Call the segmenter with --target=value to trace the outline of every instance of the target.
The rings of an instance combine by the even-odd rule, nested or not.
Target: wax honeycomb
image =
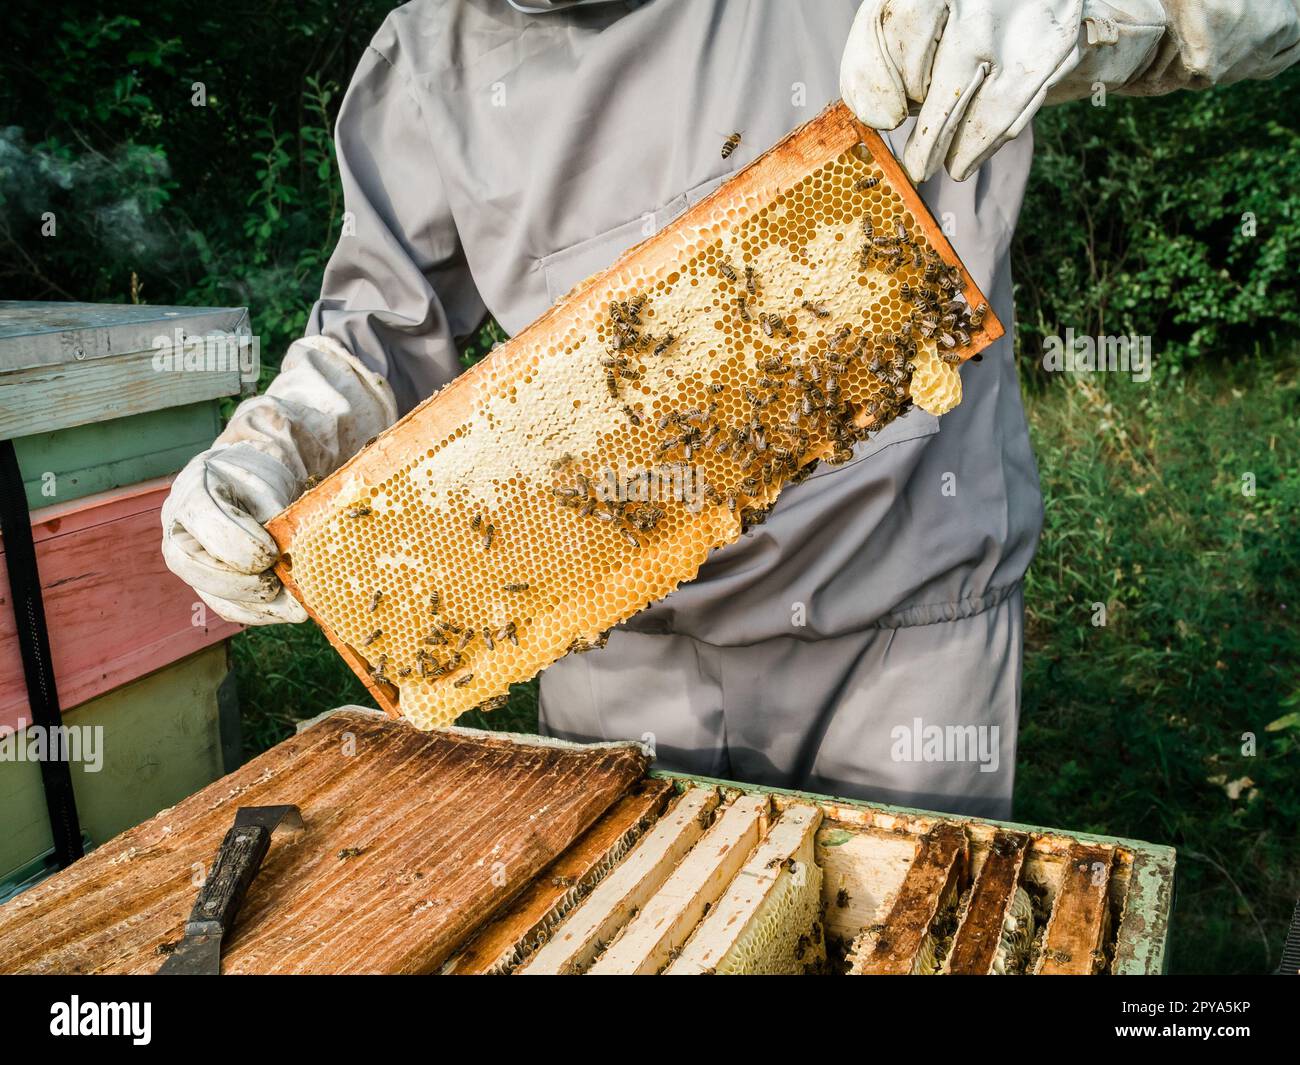
[[[404,442],[392,464],[356,460],[331,479],[327,504],[304,509],[287,546],[289,584],[332,636],[365,664],[372,687],[420,728],[447,725],[470,708],[497,706],[511,683],[528,678],[566,653],[597,646],[610,628],[694,576],[711,550],[736,540],[748,524],[761,521],[783,486],[806,475],[817,461],[845,462],[855,446],[912,404],[941,414],[961,399],[958,364],[982,329],[985,312],[952,259],[932,247],[912,208],[923,209],[876,150],[856,142],[776,191],[752,188],[696,209],[658,243],[658,256],[631,256],[622,268],[579,289],[516,340],[509,360],[497,352],[394,429]],[[427,438],[412,436],[454,391],[460,414]]]

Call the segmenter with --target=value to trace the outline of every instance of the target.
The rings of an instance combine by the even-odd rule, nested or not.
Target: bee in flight
[[[742,135],[740,132],[734,132],[724,140],[721,150],[721,156],[724,160],[728,158],[741,143]]]

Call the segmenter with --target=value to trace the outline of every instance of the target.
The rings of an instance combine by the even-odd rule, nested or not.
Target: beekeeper
[[[278,552],[261,524],[461,370],[455,339],[472,333],[490,311],[510,334],[521,330],[574,285],[698,201],[758,154],[840,95],[865,122],[883,130],[1001,321],[1013,321],[1009,247],[1030,168],[1033,114],[1045,102],[1120,93],[1146,95],[1275,75],[1297,57],[1300,22],[1292,0],[820,0],[815,4],[734,0],[416,1],[392,12],[365,53],[340,109],[336,137],[347,213],[307,328],[266,393],[242,404],[216,443],[180,473],[162,512],[165,560],[222,617],[251,625],[305,620],[270,570]],[[1013,785],[1023,638],[1022,581],[1042,526],[1038,480],[1007,337],[962,371],[965,401],[942,421],[915,409],[860,446],[849,464],[820,470],[783,494],[769,520],[711,558],[696,579],[614,631],[605,650],[565,658],[542,675],[541,729],[573,739],[649,738],[662,765],[702,774],[987,816],[1008,816]],[[725,161],[719,148],[737,130],[743,142]]]

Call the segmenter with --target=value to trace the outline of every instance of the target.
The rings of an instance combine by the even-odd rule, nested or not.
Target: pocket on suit
[[[546,282],[548,298],[553,304],[585,279],[609,267],[625,251],[658,232],[716,188],[723,178],[715,176],[682,193],[655,210],[646,212],[615,227],[543,257],[539,262]]]

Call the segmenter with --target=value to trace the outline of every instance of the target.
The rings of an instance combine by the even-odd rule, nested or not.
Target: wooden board
[[[172,479],[165,478],[41,509],[32,514],[33,532],[60,700],[65,711],[237,633],[241,627],[226,622],[202,605],[194,591],[166,568],[161,552],[160,511]],[[30,717],[6,570],[0,582],[0,727],[20,728]],[[4,551],[0,543],[0,571],[4,571]]]
[[[30,511],[174,474],[193,457],[209,447],[221,429],[219,404],[210,400],[103,422],[18,438],[14,443]]]
[[[444,975],[482,975],[505,974],[512,970],[525,956],[540,947],[567,913],[599,883],[617,864],[658,818],[674,789],[667,781],[646,780],[636,785],[529,886],[510,906],[477,934],[466,949],[450,960],[442,970]]]
[[[685,235],[731,224],[726,215],[768,204],[812,172],[862,142],[934,250],[961,273],[964,294],[972,307],[987,303],[923,201],[879,134],[860,123],[846,106],[839,102],[789,135],[668,226],[631,248],[606,270],[582,282],[536,321],[405,416],[319,485],[306,493],[266,525],[283,553],[275,570],[288,590],[298,598],[338,652],[386,712],[399,715],[397,688],[374,679],[368,664],[306,600],[293,578],[291,547],[296,533],[317,515],[337,508],[342,493],[355,491],[355,485],[381,481],[389,471],[408,466],[426,453],[430,443],[454,433],[473,413],[480,381],[527,377],[537,352],[562,343],[573,322],[574,308],[585,304],[593,293],[679,264]],[[1003,326],[990,311],[964,351],[967,358],[1005,334]]]
[[[986,975],[990,973],[1003,932],[1004,922],[1013,901],[1027,852],[1029,837],[1023,834],[999,832],[985,858],[973,885],[970,901],[955,936],[945,971],[955,975]]]
[[[604,946],[653,895],[671,873],[676,864],[703,834],[720,797],[713,788],[692,788],[687,790],[613,873],[607,877],[558,929],[553,937],[517,971],[522,975],[560,975],[582,973]]]
[[[715,904],[757,845],[765,830],[770,805],[766,795],[749,794],[740,796],[722,810],[720,816],[639,913],[588,971],[592,975],[647,975],[659,972],[688,938],[706,911]]]
[[[68,869],[0,907],[0,968],[7,972],[142,973],[155,972],[165,956],[158,950],[178,940],[196,894],[192,871],[209,868],[239,806],[297,803],[307,830],[275,839],[225,947],[224,973],[417,973],[434,971],[475,929],[512,898],[645,774],[647,760],[640,747],[624,745],[581,748],[551,743],[530,745],[467,730],[425,733],[373,713],[341,710],[177,805],[104,845]]]
[[[1057,891],[1036,971],[1037,975],[1086,975],[1097,971],[1104,959],[1100,955],[1105,935],[1108,914],[1110,877],[1114,856],[1113,848],[1077,844],[1072,847],[1060,886]]]
[[[108,359],[65,366],[35,368],[0,374],[0,438],[12,438],[113,419],[240,393],[239,370],[164,372],[155,369],[153,350]]]
[[[821,870],[814,861],[814,837],[822,816],[818,807],[805,804],[790,806],[750,856],[716,904],[712,906],[678,956],[665,971],[665,975],[701,975],[715,972],[743,938],[752,933],[763,917],[764,906],[783,877],[806,878],[806,886],[815,898],[820,895]],[[763,944],[774,958],[781,956],[798,963],[791,975],[814,968],[825,960],[823,937],[812,935],[820,907],[819,900],[802,927],[789,920],[782,927],[773,929],[770,939],[786,941],[784,952],[768,943]],[[808,947],[794,945],[801,940]]]
[[[964,875],[968,857],[967,837],[961,824],[941,823],[920,840],[916,856],[881,931],[864,942],[865,953],[856,960],[853,971],[860,975],[904,975],[911,972],[913,962],[941,905]]]

